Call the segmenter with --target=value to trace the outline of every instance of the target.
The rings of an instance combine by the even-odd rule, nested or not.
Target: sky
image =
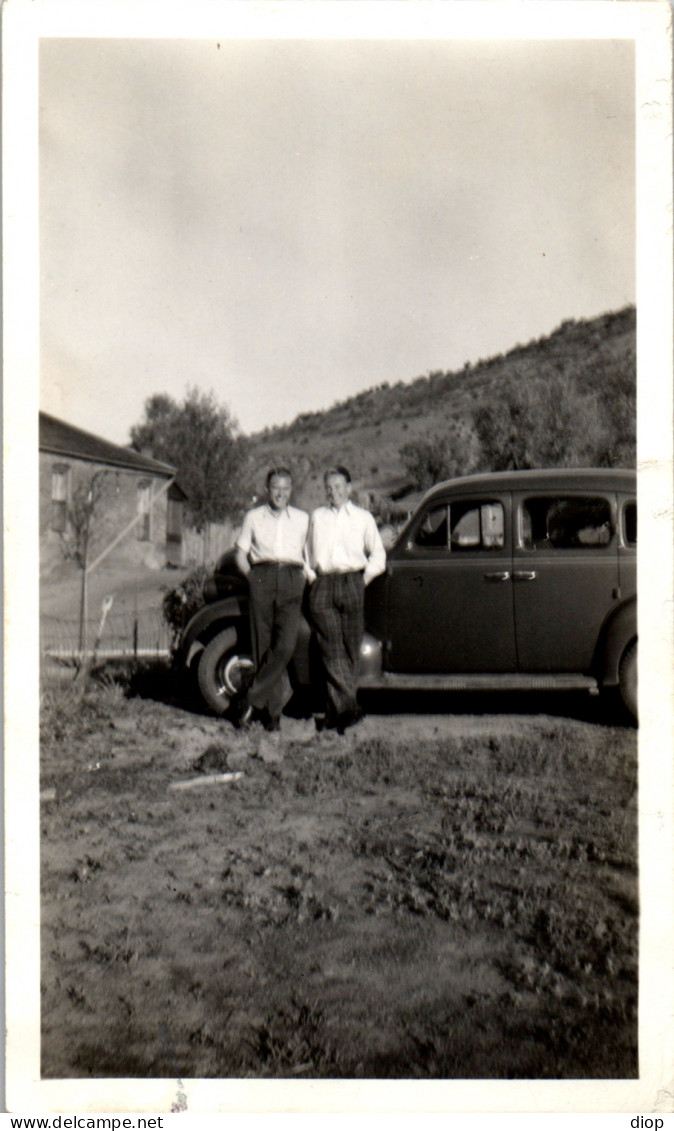
[[[635,130],[634,45],[628,40],[50,39],[40,41],[40,408],[118,443],[126,443],[148,396],[166,392],[180,401],[190,385],[214,393],[248,434],[318,409],[383,382],[409,381],[433,370],[453,370],[553,331],[564,319],[592,317],[635,301]]]

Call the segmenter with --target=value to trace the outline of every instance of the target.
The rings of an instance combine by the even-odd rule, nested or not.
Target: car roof
[[[632,492],[636,491],[636,471],[632,469],[616,468],[557,468],[479,473],[447,480],[434,486],[424,496],[424,502],[451,491],[474,490],[524,490],[528,489],[545,490],[611,490]]]

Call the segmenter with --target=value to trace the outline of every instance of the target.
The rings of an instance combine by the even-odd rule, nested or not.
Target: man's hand
[[[237,546],[235,549],[235,558],[237,566],[243,576],[248,577],[250,573],[250,564],[246,553]]]

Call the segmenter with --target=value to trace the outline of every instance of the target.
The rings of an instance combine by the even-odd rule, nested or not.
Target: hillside
[[[412,482],[401,453],[406,444],[460,430],[473,433],[480,410],[494,413],[512,394],[525,401],[530,391],[548,381],[556,399],[563,391],[567,415],[575,416],[580,434],[586,427],[588,404],[603,427],[601,455],[596,462],[634,462],[634,410],[636,387],[636,312],[633,306],[589,320],[563,322],[552,334],[453,372],[433,372],[405,383],[379,385],[338,403],[326,411],[301,414],[290,424],[253,435],[249,440],[256,478],[274,463],[288,464],[295,474],[297,502],[309,508],[322,500],[322,470],[334,461],[350,468],[356,488],[373,496],[394,497],[419,485]],[[464,470],[489,469],[490,458],[478,449],[475,465]],[[575,458],[562,452],[560,463],[572,464]]]

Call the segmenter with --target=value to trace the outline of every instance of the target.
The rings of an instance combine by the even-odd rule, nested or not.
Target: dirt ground
[[[279,746],[258,727],[245,734],[201,713],[167,670],[106,673],[81,696],[68,669],[46,671],[42,707],[42,1072],[45,1077],[625,1078],[637,1076],[636,731],[614,723],[587,699],[513,700],[507,713],[502,699],[370,697],[365,722],[342,738],[316,734],[312,719],[285,718]]]

